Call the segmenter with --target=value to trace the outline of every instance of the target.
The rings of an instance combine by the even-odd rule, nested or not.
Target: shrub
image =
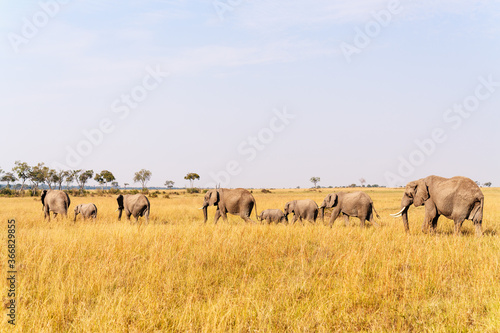
[[[200,189],[196,188],[187,188],[186,192],[190,194],[199,193],[200,193]]]

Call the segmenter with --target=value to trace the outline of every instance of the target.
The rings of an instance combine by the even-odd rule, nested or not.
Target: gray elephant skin
[[[148,223],[150,211],[150,202],[144,194],[136,194],[132,195],[128,194],[126,195],[119,195],[117,198],[119,214],[118,219],[120,221],[124,210],[128,220],[130,220],[130,215],[134,215],[137,224],[140,217],[144,216],[147,224]]]
[[[349,217],[359,217],[362,227],[365,227],[365,221],[367,220],[378,225],[373,218],[373,213],[375,213],[380,220],[380,217],[374,207],[373,202],[369,195],[363,192],[359,191],[357,192],[345,192],[331,193],[326,196],[320,207],[320,215],[323,221],[324,219],[324,212],[325,208],[333,208],[330,220],[330,227],[332,227],[335,221],[342,213],[344,217],[345,225],[348,225],[349,221]]]
[[[287,218],[281,209],[268,209],[264,210],[259,214],[258,219],[262,221],[265,221],[269,224],[273,222],[277,223],[281,222],[286,223],[284,222],[288,223],[288,219]]]
[[[308,199],[302,200],[295,200],[285,203],[284,213],[287,218],[290,213],[294,214],[292,221],[293,224],[298,220],[302,221],[304,219],[314,223],[318,216],[318,206],[316,202],[312,200]]]
[[[454,221],[454,232],[457,236],[464,220],[470,220],[474,223],[477,235],[482,236],[482,225],[484,201],[484,196],[478,185],[469,178],[459,176],[450,178],[445,178],[434,175],[407,183],[403,197],[401,201],[401,210],[395,214],[390,214],[394,217],[402,216],[405,229],[409,233],[408,212],[409,207],[412,203],[416,207],[425,205],[425,214],[422,226],[422,231],[427,232],[430,227],[432,232],[435,232],[437,226],[438,218],[442,215]]]
[[[95,219],[97,215],[97,208],[95,204],[91,203],[86,203],[88,204],[81,204],[76,206],[74,210],[75,215],[74,220],[75,221],[76,221],[77,215],[81,213],[83,220],[84,220],[88,218],[93,218],[95,221]]]
[[[216,206],[217,208],[214,219],[215,225],[222,215],[223,220],[227,222],[227,213],[239,216],[247,222],[255,223],[250,217],[253,208],[255,207],[255,211],[256,219],[258,219],[256,202],[252,194],[247,190],[242,188],[232,189],[219,188],[210,190],[205,194],[203,205],[200,209],[203,209],[204,219],[204,223],[206,223],[208,218],[208,211],[207,213],[208,206]]]
[[[50,212],[52,211],[55,218],[59,214],[64,215],[62,216],[67,217],[67,213],[71,202],[68,194],[62,191],[58,190],[43,190],[41,197],[41,201],[43,206],[44,214],[44,218],[48,218],[48,221],[50,221]]]

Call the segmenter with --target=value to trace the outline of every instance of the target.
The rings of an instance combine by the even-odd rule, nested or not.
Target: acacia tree
[[[175,182],[170,180],[168,180],[165,182],[165,186],[169,189],[173,188],[173,186]]]
[[[30,182],[31,180],[32,186],[32,194],[35,195],[38,189],[40,183],[43,183],[45,180],[44,167],[44,163],[39,163],[31,168],[30,167],[29,178]]]
[[[94,180],[100,184],[101,185],[101,189],[103,189],[102,186],[105,182],[105,181],[102,175],[98,173],[96,173],[94,177]]]
[[[67,176],[68,172],[63,170],[61,170],[55,174],[53,179],[55,184],[59,185],[58,186],[58,189],[61,190],[62,188],[62,184],[65,180]]]
[[[18,179],[21,180],[21,189],[19,190],[23,191],[24,189],[25,184],[26,180],[30,179],[31,169],[32,169],[26,162],[22,162],[18,160],[19,161],[15,161],[15,165],[12,169],[13,172],[17,174]]]
[[[110,171],[106,170],[102,170],[100,174],[102,178],[106,184],[106,188],[108,187],[108,183],[110,183],[117,179],[115,177]]]
[[[320,182],[320,177],[312,177],[311,176],[310,180],[313,184],[315,189],[316,187],[317,189],[317,183]]]
[[[134,182],[140,182],[142,186],[142,191],[147,190],[146,185],[149,180],[150,180],[152,175],[151,171],[143,169],[135,173],[134,178],[133,177]]]
[[[10,182],[12,182],[16,181],[16,178],[13,173],[9,172],[7,172],[1,177],[1,181],[6,182],[7,184],[7,188],[10,188]]]
[[[190,187],[193,188],[194,182],[195,180],[199,180],[200,178],[200,176],[196,173],[189,173],[183,178],[190,181]]]
[[[78,183],[80,188],[80,192],[82,193],[84,192],[84,188],[87,181],[93,177],[94,171],[92,170],[87,170],[83,171],[81,170],[77,170],[79,171],[76,178],[77,182]]]
[[[75,179],[77,174],[78,174],[77,170],[67,170],[65,171],[64,172],[64,176],[66,183],[67,189],[69,190],[70,185]]]

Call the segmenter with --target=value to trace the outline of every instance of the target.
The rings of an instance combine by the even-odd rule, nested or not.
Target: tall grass
[[[499,189],[485,189],[486,202],[484,223],[485,236],[476,239],[471,221],[464,222],[462,237],[452,236],[453,222],[443,218],[439,222],[437,235],[422,234],[420,228],[424,208],[410,208],[411,235],[405,235],[401,219],[390,218],[389,213],[398,211],[402,190],[374,189],[368,191],[380,215],[382,227],[359,228],[359,219],[353,218],[347,228],[340,218],[331,229],[320,222],[289,225],[248,224],[231,215],[228,222],[213,223],[214,208],[209,209],[209,222],[204,226],[201,206],[203,194],[173,195],[168,198],[151,198],[151,224],[139,228],[124,219],[118,223],[115,197],[72,198],[71,208],[80,203],[93,202],[99,207],[97,222],[77,220],[56,218],[49,222],[44,221],[40,201],[33,198],[0,198],[0,218],[4,231],[0,230],[0,244],[6,244],[6,220],[14,216],[17,221],[18,314],[17,331],[106,332],[210,332],[333,331],[496,332],[500,330],[500,294]],[[281,190],[266,194],[254,191],[259,211],[269,208],[283,208],[286,201],[308,197],[319,203],[329,191],[323,188],[322,192],[302,190]],[[0,268],[6,272],[6,245],[0,251]],[[0,283],[1,297],[6,296],[6,282],[3,275]],[[1,330],[7,330],[6,316],[2,315]]]

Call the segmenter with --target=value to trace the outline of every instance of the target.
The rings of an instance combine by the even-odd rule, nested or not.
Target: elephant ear
[[[330,208],[336,206],[338,199],[338,195],[334,193],[335,194],[330,194],[329,199],[329,200],[328,204]]]
[[[425,201],[430,198],[427,185],[424,179],[419,179],[421,180],[416,181],[416,192],[414,198],[414,205],[415,207],[422,206]]]
[[[118,209],[121,210],[125,209],[124,208],[123,201],[124,200],[123,195],[120,194],[117,198],[118,205]]]
[[[215,206],[219,201],[219,190],[212,190],[210,196],[209,201],[209,205],[212,206],[212,205]]]
[[[47,192],[47,190],[43,190],[41,197],[41,201],[43,206],[45,206],[45,203],[44,203]]]

